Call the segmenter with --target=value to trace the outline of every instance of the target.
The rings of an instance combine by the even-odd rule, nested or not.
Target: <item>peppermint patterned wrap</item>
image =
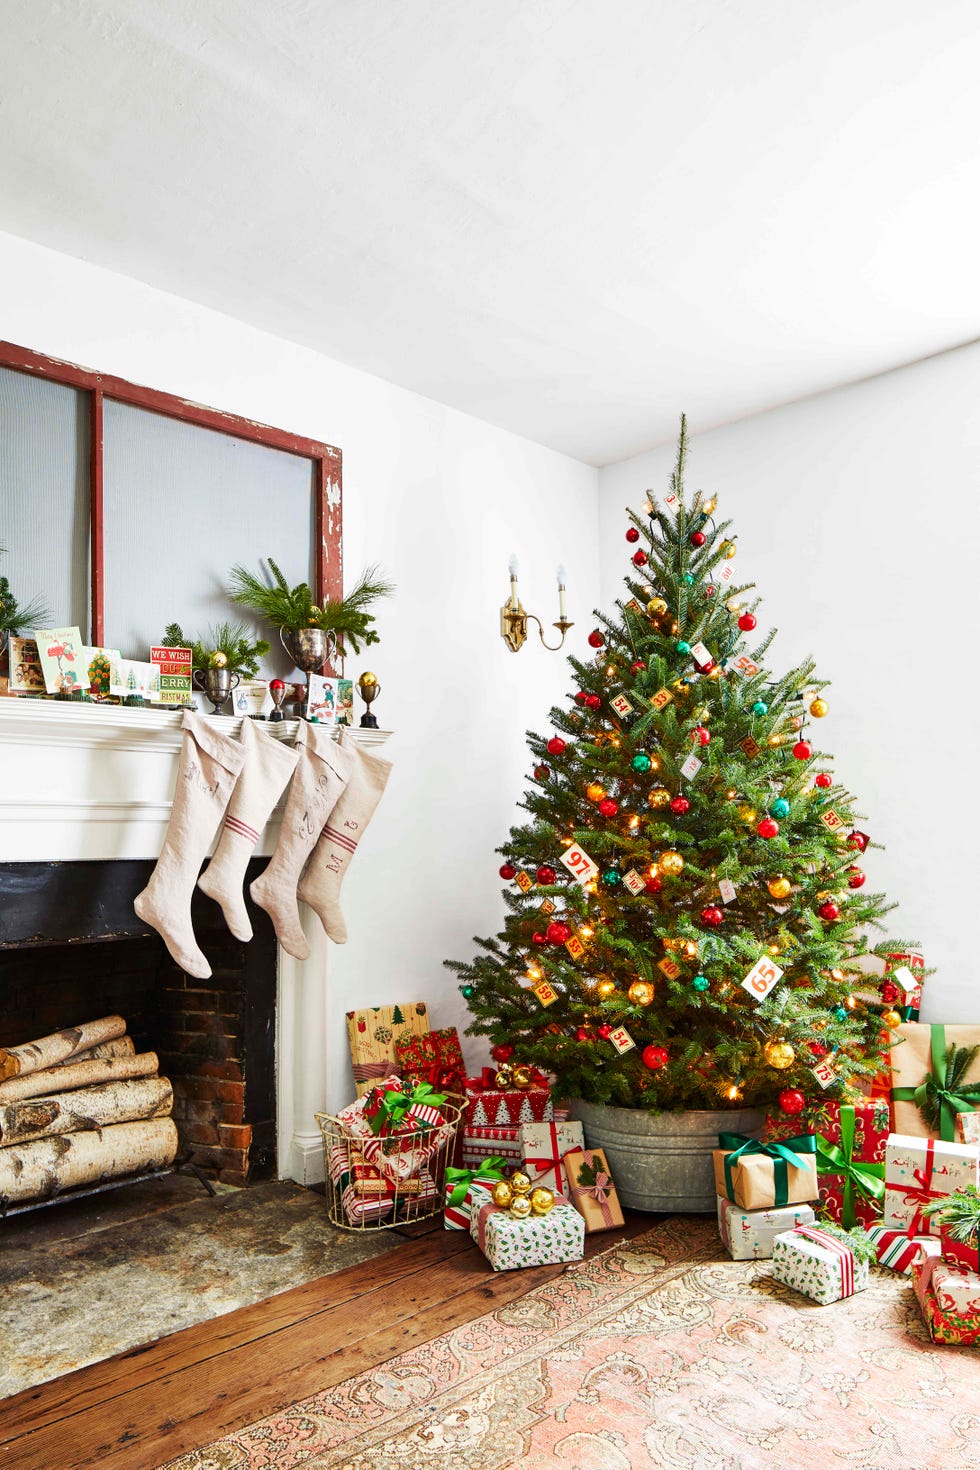
[[[560,1198],[546,1215],[518,1219],[488,1200],[472,1213],[469,1232],[496,1271],[581,1260],[584,1254],[585,1224],[583,1217],[564,1198]]]
[[[766,1259],[771,1258],[773,1241],[777,1235],[791,1230],[800,1224],[813,1224],[816,1218],[810,1204],[803,1203],[777,1208],[746,1210],[722,1196],[718,1196],[717,1207],[719,1234],[723,1244],[733,1260]]]
[[[354,1010],[346,1013],[349,1044],[353,1068],[356,1094],[359,1098],[377,1081],[397,1071],[396,1038],[427,1034],[429,1030],[428,1012],[424,1001]]]
[[[952,1345],[975,1345],[980,1343],[980,1275],[950,1265],[939,1257],[932,1256],[922,1259],[913,1266],[912,1275],[915,1292],[921,1315],[933,1342]]]
[[[526,1123],[521,1125],[518,1132],[522,1160],[526,1171],[536,1183],[549,1187],[559,1194],[566,1194],[566,1182],[561,1159],[569,1150],[584,1149],[584,1133],[581,1121],[564,1121],[566,1122]]]
[[[394,1188],[385,1196],[365,1196],[357,1193],[351,1184],[342,1191],[342,1202],[345,1215],[352,1225],[360,1225],[385,1219],[393,1213],[395,1202]]]
[[[776,1236],[772,1248],[772,1274],[774,1278],[822,1305],[829,1305],[867,1287],[869,1283],[869,1262],[856,1259],[843,1243],[828,1235],[823,1239],[810,1239],[807,1233],[813,1227],[801,1227]],[[823,1234],[817,1228],[813,1233],[819,1237]]]
[[[468,1189],[463,1201],[454,1205],[447,1203],[444,1210],[444,1228],[469,1231],[473,1212],[477,1206],[490,1200],[493,1186],[491,1182],[484,1183],[475,1179]]]
[[[437,1091],[457,1095],[464,1094],[466,1074],[457,1028],[450,1027],[420,1035],[403,1033],[395,1036],[396,1070],[407,1080],[430,1083]]]
[[[887,1143],[885,1169],[885,1199],[881,1225],[904,1230],[907,1234],[940,1236],[940,1223],[934,1215],[924,1217],[921,1206],[933,1200],[944,1198],[960,1187],[978,1184],[978,1151],[976,1146],[951,1143],[915,1136],[891,1134]]]
[[[940,1250],[939,1243],[934,1237],[927,1235],[914,1235],[909,1237],[906,1232],[879,1224],[870,1226],[867,1232],[875,1244],[879,1265],[903,1274],[911,1275],[913,1266],[925,1255],[938,1255]]]

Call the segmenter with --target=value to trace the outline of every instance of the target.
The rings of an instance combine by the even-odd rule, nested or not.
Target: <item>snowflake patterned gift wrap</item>
[[[357,1096],[361,1096],[377,1081],[397,1072],[395,1041],[398,1037],[428,1034],[430,1027],[425,1002],[416,1002],[354,1010],[346,1013],[349,1044]]]
[[[777,1235],[794,1229],[798,1225],[815,1223],[814,1211],[809,1204],[803,1203],[777,1208],[746,1210],[720,1195],[717,1202],[719,1236],[733,1260],[766,1259],[771,1258],[773,1241]]]
[[[802,1226],[774,1237],[772,1249],[772,1274],[774,1278],[822,1305],[831,1304],[866,1288],[869,1284],[869,1266],[867,1261],[859,1259],[849,1247],[845,1237],[810,1226]]]
[[[887,1142],[885,1169],[885,1195],[882,1225],[903,1230],[910,1235],[939,1235],[940,1223],[935,1216],[923,1216],[922,1207],[933,1200],[944,1198],[957,1189],[978,1183],[978,1146],[952,1143],[918,1136],[891,1134]]]
[[[585,1220],[562,1196],[556,1196],[555,1206],[546,1214],[518,1219],[489,1200],[473,1212],[470,1225],[471,1236],[496,1271],[546,1264],[579,1261],[584,1256]]]
[[[925,1255],[940,1255],[940,1242],[930,1235],[909,1235],[903,1230],[876,1224],[868,1227],[867,1232],[874,1244],[878,1261],[881,1266],[911,1276],[913,1266]]]
[[[975,1345],[980,1343],[980,1275],[949,1264],[940,1257],[928,1256],[919,1260],[912,1268],[913,1285],[922,1318],[933,1342],[950,1345]]]
[[[524,1167],[534,1181],[552,1189],[557,1193],[565,1194],[566,1183],[562,1160],[567,1151],[584,1149],[583,1125],[577,1121],[533,1123],[522,1124],[518,1131]]]

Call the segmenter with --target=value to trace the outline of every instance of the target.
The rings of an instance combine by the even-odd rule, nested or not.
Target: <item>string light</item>
[[[560,839],[563,846],[567,847],[571,845],[573,840],[570,836],[565,836]]]
[[[633,815],[630,820],[629,826],[631,830],[635,830],[640,825],[640,817],[637,815]]]
[[[851,993],[846,999],[845,1004],[847,1008],[851,1010],[855,1009],[857,1002],[856,997]]]
[[[593,936],[594,931],[589,925],[581,925],[579,931],[582,938],[588,939]]]
[[[733,1084],[727,1089],[727,1096],[730,1101],[735,1101],[739,1099],[741,1095],[739,1087]]]
[[[782,741],[782,736],[778,734],[774,734],[769,737],[768,743],[775,747],[781,745]]]

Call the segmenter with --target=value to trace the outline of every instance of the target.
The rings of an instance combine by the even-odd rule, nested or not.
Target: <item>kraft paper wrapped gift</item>
[[[906,1231],[878,1224],[868,1227],[867,1233],[874,1243],[878,1262],[881,1266],[911,1276],[913,1266],[925,1255],[940,1255],[940,1242],[930,1235],[914,1235],[909,1237]]]
[[[573,1149],[564,1155],[562,1162],[567,1181],[569,1198],[584,1219],[587,1233],[597,1232],[623,1225],[624,1219],[615,1187],[604,1152],[600,1149],[591,1150]]]
[[[562,1194],[567,1191],[562,1159],[567,1152],[584,1147],[583,1125],[577,1121],[526,1123],[521,1125],[518,1132],[524,1167],[533,1180]]]
[[[975,1345],[980,1342],[980,1274],[952,1266],[936,1255],[919,1259],[912,1269],[913,1286],[922,1318],[933,1342],[950,1345]]]
[[[802,1226],[776,1236],[772,1248],[772,1273],[773,1277],[822,1305],[832,1304],[868,1287],[869,1281],[869,1263],[856,1256],[845,1240],[818,1227]]]
[[[747,1209],[763,1209],[813,1201],[819,1193],[816,1165],[816,1146],[813,1134],[767,1144],[737,1135],[721,1134],[719,1138],[723,1146],[713,1152],[713,1159],[716,1193]]]
[[[941,1224],[934,1215],[923,1215],[923,1205],[947,1196],[957,1189],[978,1183],[978,1150],[976,1146],[948,1143],[933,1139],[895,1134],[890,1135],[886,1148],[885,1177],[885,1197],[881,1225],[900,1229],[911,1235],[931,1235],[939,1238]]]
[[[489,1200],[474,1210],[470,1225],[471,1236],[496,1271],[581,1260],[584,1254],[585,1224],[583,1217],[562,1197],[556,1197],[556,1203],[547,1214],[518,1219]]]
[[[956,1114],[980,1108],[980,1055],[975,1059],[952,1090],[945,1087],[947,1054],[951,1046],[971,1048],[980,1044],[980,1025],[947,1025],[910,1022],[899,1026],[893,1031],[890,1055],[892,1085],[891,1096],[894,1131],[905,1136],[936,1137],[948,1142],[954,1141]],[[919,1105],[934,1088],[939,1110],[938,1126],[929,1126]]]
[[[792,1119],[768,1115],[762,1138],[767,1142],[788,1138],[793,1133],[815,1135],[820,1207],[824,1216],[847,1229],[860,1225],[867,1228],[880,1221],[884,1194],[884,1163],[886,1143],[889,1133],[889,1106],[883,1099],[870,1099],[851,1105],[830,1100],[817,1102]]]
[[[357,1096],[361,1096],[376,1082],[397,1071],[395,1040],[399,1037],[428,1034],[430,1028],[427,1008],[424,1001],[353,1010],[346,1013],[349,1044]]]
[[[733,1260],[766,1259],[771,1258],[773,1241],[777,1235],[790,1231],[800,1224],[812,1224],[816,1221],[813,1208],[805,1203],[790,1205],[779,1208],[746,1210],[719,1195],[717,1203],[719,1234],[723,1244]]]

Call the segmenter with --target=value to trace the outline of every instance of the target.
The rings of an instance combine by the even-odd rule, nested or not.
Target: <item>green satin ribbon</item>
[[[377,1110],[368,1119],[372,1132],[378,1136],[386,1127],[393,1127],[402,1121],[413,1106],[420,1105],[438,1107],[446,1101],[446,1095],[435,1091],[431,1084],[424,1082],[416,1084],[410,1091],[398,1090],[385,1090],[379,1093]]]
[[[464,1201],[471,1184],[476,1180],[496,1181],[504,1177],[503,1172],[506,1166],[506,1160],[501,1156],[494,1156],[484,1161],[479,1168],[468,1170],[449,1166],[445,1170],[445,1182],[447,1187],[451,1186],[451,1193],[447,1196],[446,1203],[447,1208],[460,1204]]]
[[[782,1207],[788,1203],[788,1167],[800,1168],[804,1166],[804,1160],[800,1155],[816,1155],[816,1140],[813,1134],[800,1136],[779,1142],[767,1143],[738,1134],[730,1133],[719,1133],[719,1147],[727,1152],[724,1164],[727,1198],[734,1202],[733,1168],[745,1155],[762,1154],[772,1159],[774,1175],[774,1207]]]
[[[932,1080],[935,1084],[933,1094],[939,1105],[940,1140],[954,1142],[956,1114],[975,1110],[980,1104],[980,1084],[972,1084],[959,1094],[947,1089],[942,1085],[946,1075],[947,1046],[944,1025],[934,1023],[930,1028],[930,1043]],[[916,1087],[891,1088],[891,1101],[913,1101],[923,1114],[929,1102],[928,1079]]]
[[[856,1226],[855,1203],[855,1191],[870,1199],[881,1202],[885,1193],[883,1163],[862,1163],[853,1159],[856,1118],[855,1106],[845,1104],[840,1107],[841,1145],[834,1145],[822,1135],[816,1135],[817,1170],[819,1174],[840,1174],[844,1175],[842,1214],[842,1226],[850,1230]]]

